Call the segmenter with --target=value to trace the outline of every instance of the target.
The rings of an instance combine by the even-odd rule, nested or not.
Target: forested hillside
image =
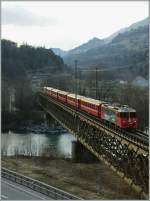
[[[65,66],[62,59],[54,54],[53,51],[40,47],[36,48],[28,45],[26,44],[22,45],[18,48],[17,43],[10,41],[6,40],[2,40],[2,75],[10,77],[18,77],[23,75],[26,71],[30,70],[34,70],[41,69],[45,67],[49,67],[50,71],[52,69],[56,71],[60,71],[64,70]]]
[[[21,114],[22,117],[29,116],[35,108],[35,97],[32,88],[32,81],[30,75],[29,77],[29,72],[32,71],[33,75],[38,71],[43,69],[45,73],[50,74],[48,73],[53,73],[58,74],[66,70],[66,66],[64,64],[63,60],[58,56],[57,56],[51,51],[47,49],[40,47],[37,48],[24,44],[18,47],[17,43],[11,41],[5,40],[1,40],[2,54],[2,121],[4,122],[10,119],[10,123],[12,120],[8,114],[17,113]],[[45,71],[46,68],[46,73]]]

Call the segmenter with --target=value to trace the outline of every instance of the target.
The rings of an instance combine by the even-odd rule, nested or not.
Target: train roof
[[[54,88],[50,87],[43,87],[46,88],[48,90],[52,90]]]
[[[60,94],[67,95],[70,93],[65,91],[59,90],[58,90],[59,95]]]
[[[61,91],[60,90],[52,88],[51,90],[55,92]]]
[[[89,98],[82,96],[80,100],[86,102],[97,105],[101,105],[100,104],[104,103],[104,101],[97,100],[95,99]]]
[[[119,105],[121,104],[116,105],[112,105],[108,103],[104,103],[106,104],[102,104],[109,109],[114,111],[117,112],[136,112],[136,110],[132,108],[127,105]]]
[[[72,94],[68,94],[68,97],[74,98],[81,99],[82,96],[80,95]]]
[[[128,107],[122,107],[117,111],[120,112],[136,112],[136,110],[132,108]]]

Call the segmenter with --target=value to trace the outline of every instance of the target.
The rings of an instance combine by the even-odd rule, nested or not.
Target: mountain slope
[[[99,39],[95,37],[95,38],[92,39],[88,41],[88,42],[81,45],[71,50],[67,51],[65,51],[59,48],[53,48],[49,49],[51,50],[57,55],[62,57],[63,58],[69,55],[74,54],[79,54],[87,51],[91,49],[91,48],[95,48],[100,46],[104,44],[104,41]]]
[[[131,25],[129,27],[123,28],[120,30],[114,33],[108,37],[103,39],[100,39],[95,37],[83,44],[73,49],[66,51],[63,50],[59,48],[54,48],[50,49],[57,55],[60,56],[65,59],[65,61],[69,60],[66,58],[71,57],[73,57],[86,52],[91,49],[97,48],[112,42],[113,39],[120,34],[122,34],[126,32],[140,28],[141,28],[148,25],[149,23],[149,19],[147,18],[143,20],[142,20]]]
[[[102,66],[106,68],[120,67],[124,67],[129,69],[131,67],[133,74],[137,75],[141,75],[145,77],[146,78],[148,78],[148,55],[149,47],[148,49],[149,35],[149,27],[146,20],[146,23],[142,26],[137,26],[142,23],[137,23],[132,26],[122,33],[120,33],[115,37],[113,38],[111,42],[101,45],[95,48],[90,49],[85,52],[81,52],[78,54],[71,53],[73,52],[73,50],[65,57],[64,58],[65,63],[69,64],[70,65],[72,64],[74,60],[78,60],[78,63],[79,67],[95,67]]]
[[[51,50],[57,55],[63,58],[65,56],[66,56],[67,53],[68,52],[59,48],[52,48],[49,50]]]
[[[61,56],[67,60],[66,58],[69,57],[82,53],[84,53],[91,49],[97,48],[112,42],[113,39],[120,34],[140,28],[147,26],[148,26],[149,22],[149,19],[147,18],[143,20],[133,24],[130,26],[122,29],[118,31],[106,38],[102,39],[102,40],[98,38],[94,38],[88,41],[88,42],[81,45],[71,50],[65,52],[65,54],[60,54],[60,56]],[[59,54],[58,53],[57,51],[54,51],[58,56]],[[61,51],[62,53],[62,50]]]
[[[143,27],[149,24],[149,19],[147,18],[143,20],[142,20],[131,25],[129,27],[123,28],[120,30],[114,33],[108,37],[104,39],[105,43],[107,43],[111,42],[113,38],[115,38],[118,34],[133,30],[134,29],[138,29],[139,27]]]
[[[94,38],[90,40],[86,43],[81,45],[81,46],[75,48],[67,52],[69,53],[66,55],[71,54],[76,54],[83,53],[93,48],[96,48],[104,44],[104,41],[99,39],[95,37],[96,38]]]

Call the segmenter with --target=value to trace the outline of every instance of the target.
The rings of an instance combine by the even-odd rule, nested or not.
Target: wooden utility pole
[[[96,73],[95,75],[96,79],[95,77],[95,87],[96,91],[95,98],[98,99],[98,69],[96,67],[95,72]]]
[[[77,83],[78,85],[77,80],[77,60],[75,60],[75,95],[77,97],[75,97],[77,101],[78,88]]]

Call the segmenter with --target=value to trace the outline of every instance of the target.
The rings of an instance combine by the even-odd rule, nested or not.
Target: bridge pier
[[[85,163],[91,163],[100,162],[93,154],[78,141],[73,141],[72,144],[72,158],[73,162],[82,163],[82,162]]]

